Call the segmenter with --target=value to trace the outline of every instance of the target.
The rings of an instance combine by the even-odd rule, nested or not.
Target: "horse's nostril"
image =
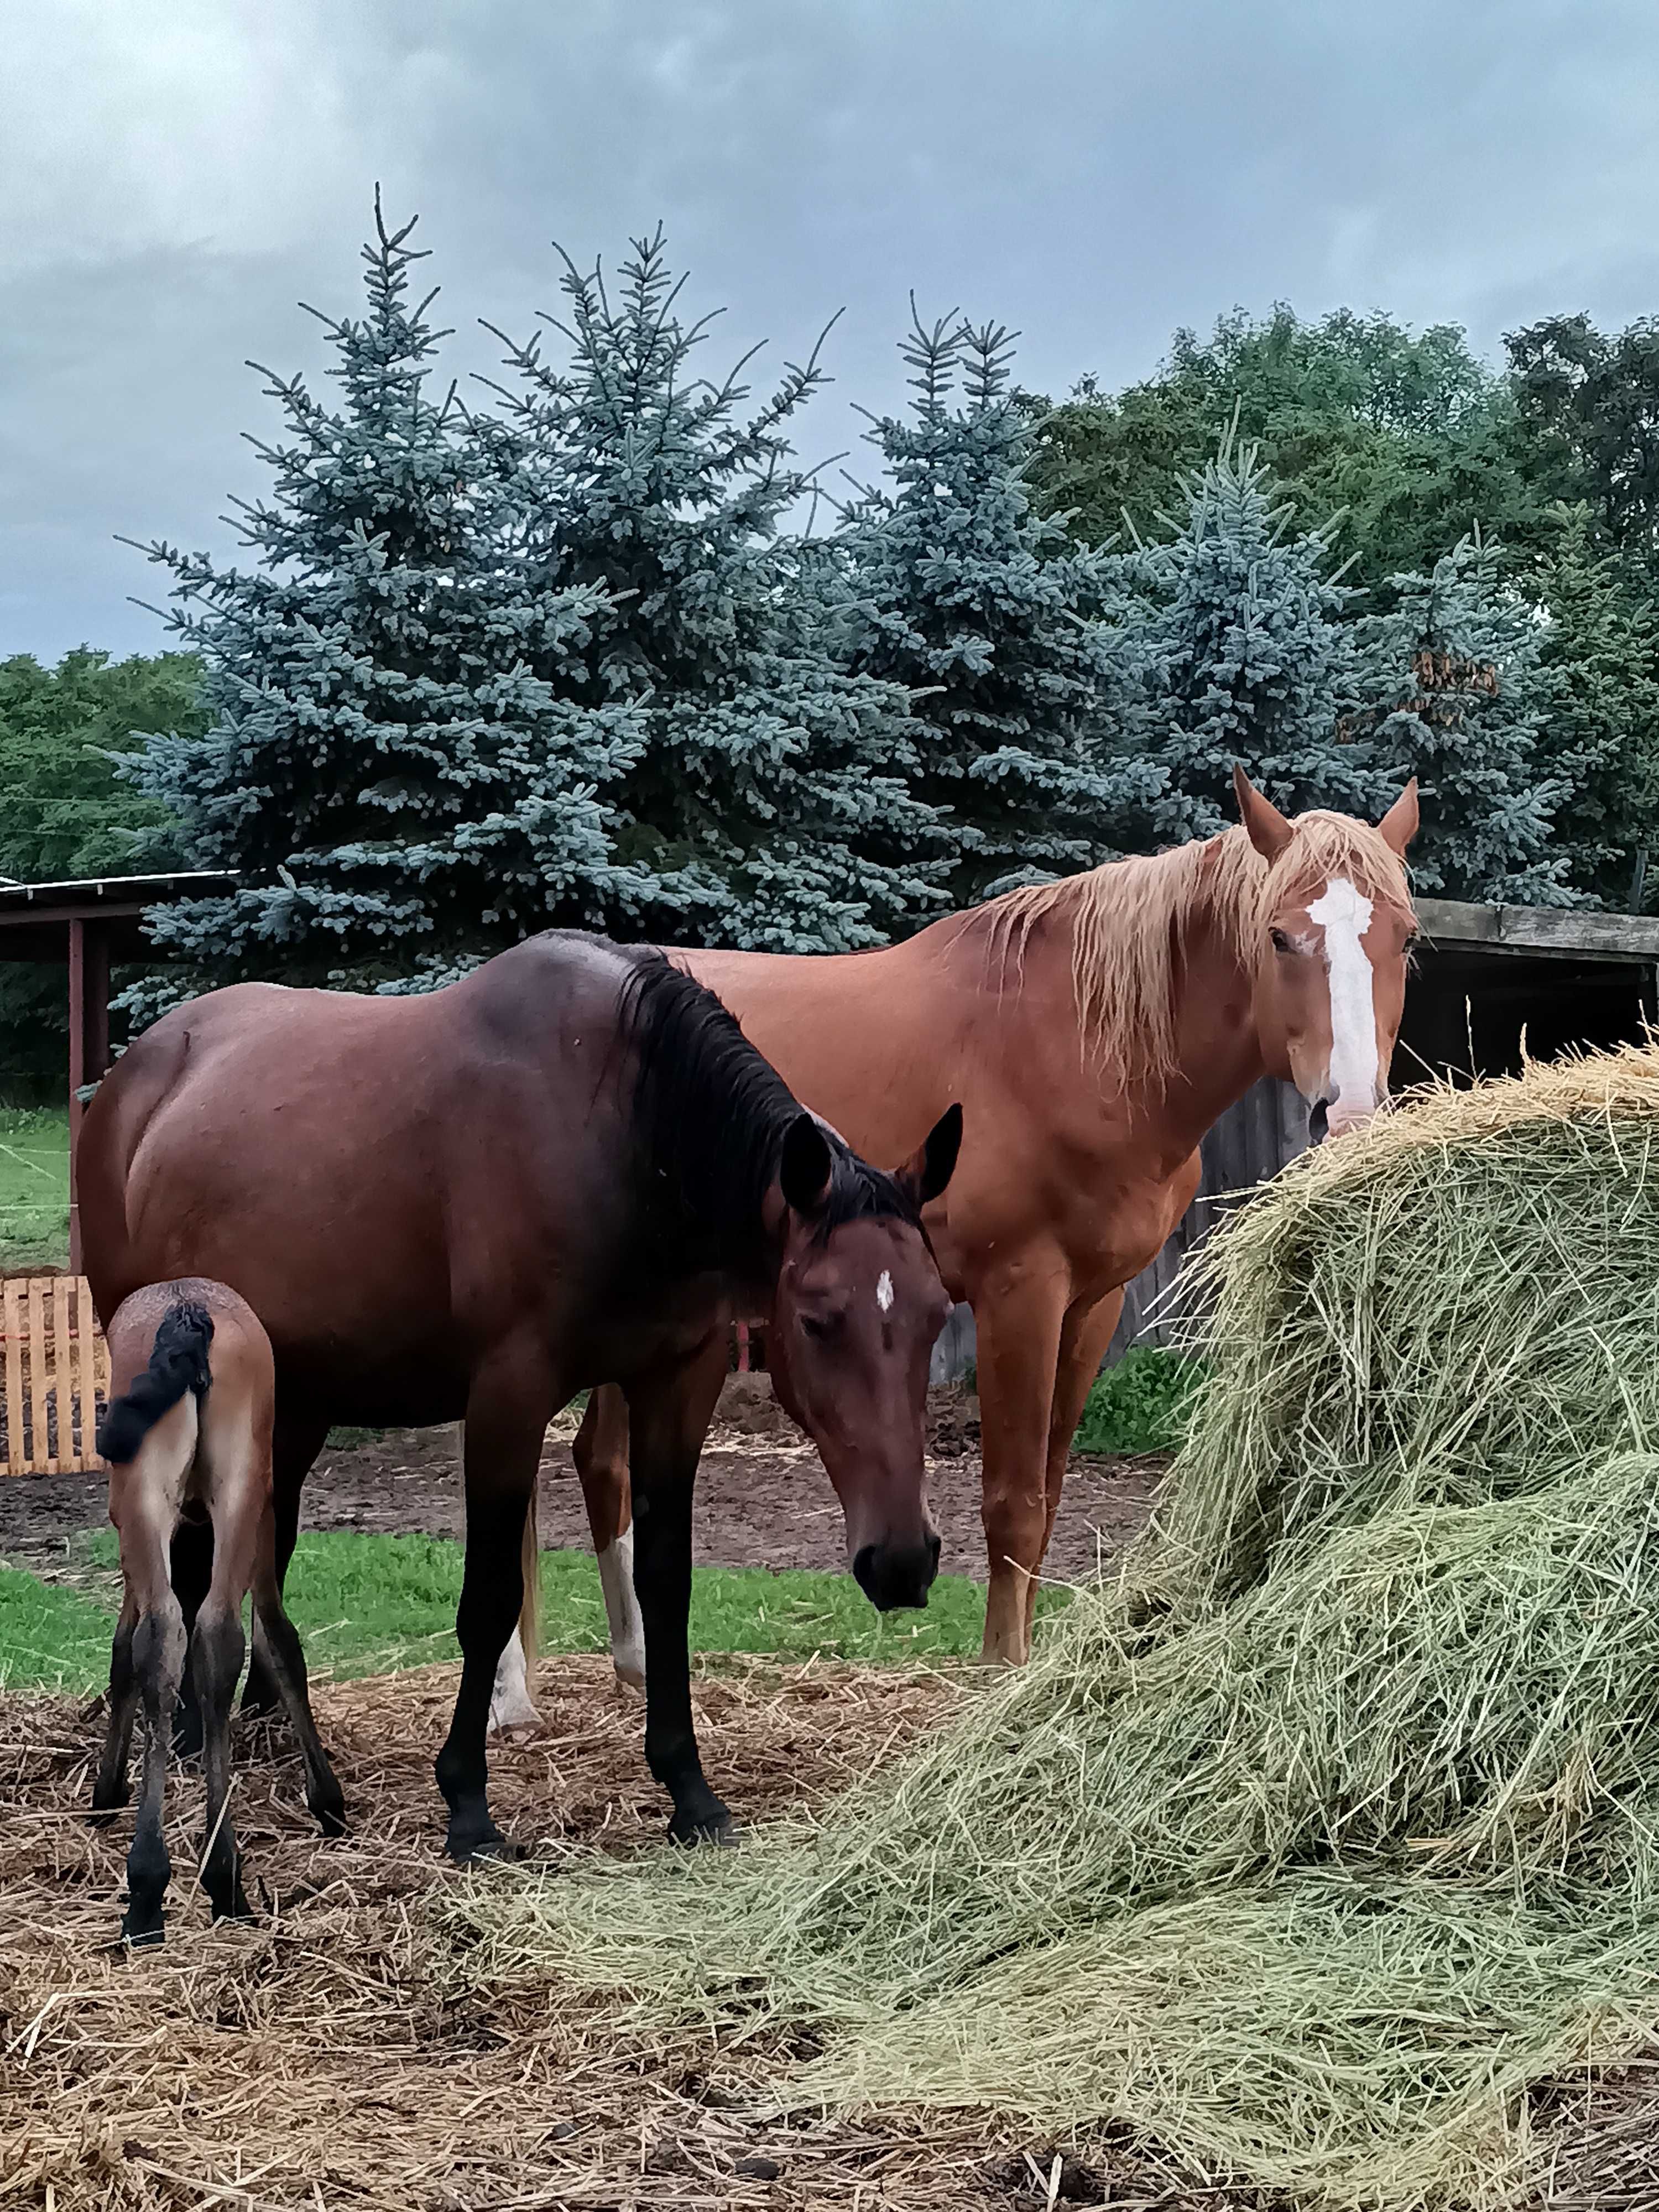
[[[1309,1133],[1310,1144],[1316,1146],[1322,1144],[1327,1138],[1328,1128],[1328,1101],[1322,1098],[1315,1102],[1309,1114]]]
[[[927,1591],[936,1577],[941,1540],[931,1534],[921,1545],[900,1547],[867,1544],[860,1547],[853,1562],[854,1576],[876,1609],[884,1612],[898,1607],[919,1607],[926,1606]]]

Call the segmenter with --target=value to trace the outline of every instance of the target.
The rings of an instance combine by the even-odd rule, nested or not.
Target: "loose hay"
[[[1076,1604],[1031,1670],[993,1689],[957,1727],[811,1825],[797,1822],[730,1864],[659,1859],[458,1890],[442,1916],[453,1987],[581,1990],[629,2034],[678,2033],[769,2059],[778,2100],[995,2109],[1055,2129],[1128,2119],[1190,2156],[1310,2199],[1391,2206],[1509,2200],[1539,2165],[1527,2085],[1635,2049],[1659,2022],[1659,1055],[1625,1052],[1422,1102],[1304,1161],[1211,1241],[1215,1376],[1152,1530],[1118,1583]]]

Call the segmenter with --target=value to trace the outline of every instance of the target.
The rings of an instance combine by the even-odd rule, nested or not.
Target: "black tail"
[[[97,1431],[97,1449],[111,1462],[125,1465],[136,1458],[148,1432],[191,1389],[200,1398],[210,1385],[209,1351],[214,1334],[213,1318],[203,1306],[179,1302],[168,1309],[157,1328],[148,1370],[136,1378],[128,1394],[110,1402]]]

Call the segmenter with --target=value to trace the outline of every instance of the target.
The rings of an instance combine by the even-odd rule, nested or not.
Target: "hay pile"
[[[781,2099],[988,2106],[1056,2129],[1127,2119],[1187,2155],[1304,2199],[1391,2206],[1507,2200],[1530,2167],[1527,2086],[1551,2072],[1635,2050],[1659,2020],[1659,1054],[1629,1052],[1421,1102],[1301,1164],[1211,1241],[1215,1379],[1152,1529],[1119,1582],[1079,1601],[1030,1670],[992,1687],[965,1720],[806,1826],[769,1833],[738,1859],[652,1861],[478,1884],[446,1917],[449,1971],[465,1984],[599,1991],[621,2021],[775,2050]]]

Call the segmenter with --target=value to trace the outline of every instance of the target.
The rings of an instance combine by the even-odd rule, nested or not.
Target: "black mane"
[[[634,966],[620,994],[619,1031],[635,1054],[634,1115],[653,1203],[649,1209],[653,1241],[683,1266],[752,1268],[763,1259],[763,1201],[777,1178],[784,1137],[804,1109],[717,996],[654,949],[633,953]],[[921,1228],[918,1208],[894,1176],[869,1165],[822,1123],[834,1164],[828,1200],[813,1223],[820,1240],[848,1221],[890,1217]]]

